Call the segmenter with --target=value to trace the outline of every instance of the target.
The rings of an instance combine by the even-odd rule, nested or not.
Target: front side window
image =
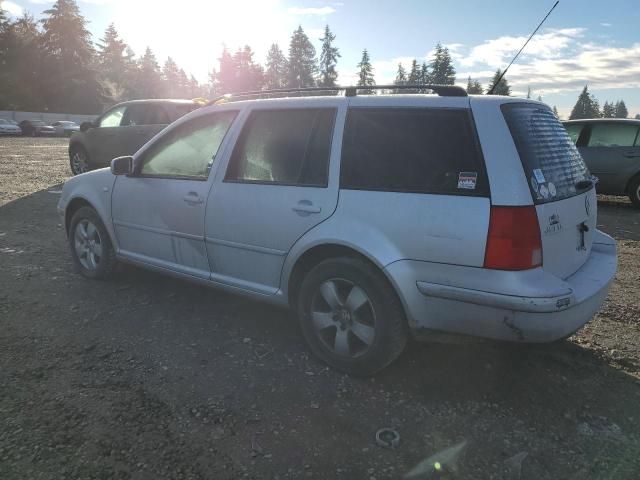
[[[254,111],[249,118],[241,134],[231,159],[225,181],[326,187],[328,177],[328,168],[333,128],[336,109],[303,109]]]
[[[638,129],[637,125],[613,124],[596,124],[592,126],[588,147],[632,147],[638,134]]]
[[[143,125],[147,124],[147,119],[149,111],[150,106],[143,104],[133,104],[128,106],[125,113],[122,121],[120,126],[134,126]]]
[[[197,118],[172,130],[159,140],[144,157],[140,173],[144,176],[152,176],[206,179],[226,134],[237,114],[234,110]]]
[[[145,120],[145,125],[166,125],[170,123],[169,117],[167,113],[164,108],[160,105],[148,105],[147,114]]]
[[[113,109],[105,114],[100,120],[99,127],[103,128],[108,127],[119,127],[121,123],[126,107],[122,106]]]
[[[465,195],[488,195],[488,184],[481,156],[469,112],[462,109],[426,108],[354,108],[349,111],[344,136],[341,169],[341,188],[347,189],[421,193],[431,193]]]

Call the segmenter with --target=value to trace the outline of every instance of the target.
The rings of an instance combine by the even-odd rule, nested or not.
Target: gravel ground
[[[125,266],[111,282],[88,282],[73,271],[65,236],[55,212],[58,193],[69,171],[64,139],[0,139],[0,479],[328,479],[398,479],[425,459],[442,463],[442,472],[414,478],[640,479],[640,214],[622,199],[602,198],[599,207],[600,227],[618,239],[621,269],[603,310],[587,327],[566,342],[537,347],[481,342],[455,344],[413,343],[399,361],[371,380],[354,379],[331,371],[311,357],[294,320],[286,311]],[[375,432],[382,427],[396,428],[402,439],[397,449],[376,446]]]

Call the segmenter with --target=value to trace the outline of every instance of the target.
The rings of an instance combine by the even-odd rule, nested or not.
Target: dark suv
[[[116,157],[133,154],[150,139],[167,125],[186,114],[198,108],[199,104],[190,100],[155,100],[137,100],[118,104],[104,113],[95,122],[86,122],[81,125],[80,131],[72,135],[69,146],[69,154],[71,170],[76,175],[91,170],[109,166],[111,160]]]
[[[564,126],[577,147],[589,169],[599,180],[597,187],[598,193],[613,195],[628,195],[634,205],[640,208],[640,120],[624,119],[587,119],[564,122]]]

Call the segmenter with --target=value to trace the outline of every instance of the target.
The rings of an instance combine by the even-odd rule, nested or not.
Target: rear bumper
[[[395,262],[386,268],[403,301],[411,327],[415,329],[429,329],[504,340],[527,342],[549,342],[568,336],[580,328],[592,318],[604,301],[616,273],[617,263],[615,240],[601,232],[597,232],[589,259],[581,268],[564,281],[540,269],[518,272],[493,271],[487,269],[434,264],[426,262],[406,261]]]

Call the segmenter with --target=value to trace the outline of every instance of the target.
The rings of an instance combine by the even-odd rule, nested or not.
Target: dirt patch
[[[534,347],[489,343],[450,345],[413,343],[399,361],[372,380],[349,378],[326,368],[308,353],[294,320],[284,311],[132,268],[124,268],[112,282],[88,282],[73,271],[63,230],[55,211],[60,183],[70,174],[64,139],[0,139],[0,456],[0,477],[4,480],[66,478],[166,479],[305,478],[378,479],[399,478],[425,459],[438,463],[449,478],[597,479],[601,478],[636,479],[640,474],[640,214],[623,199],[608,198],[599,204],[599,224],[619,241],[620,268],[610,296],[600,314],[572,339],[553,345]],[[375,435],[382,426],[396,429],[402,438],[397,449],[385,449],[376,444]],[[433,467],[425,468],[418,478],[433,478]],[[445,449],[464,444],[452,457]]]

